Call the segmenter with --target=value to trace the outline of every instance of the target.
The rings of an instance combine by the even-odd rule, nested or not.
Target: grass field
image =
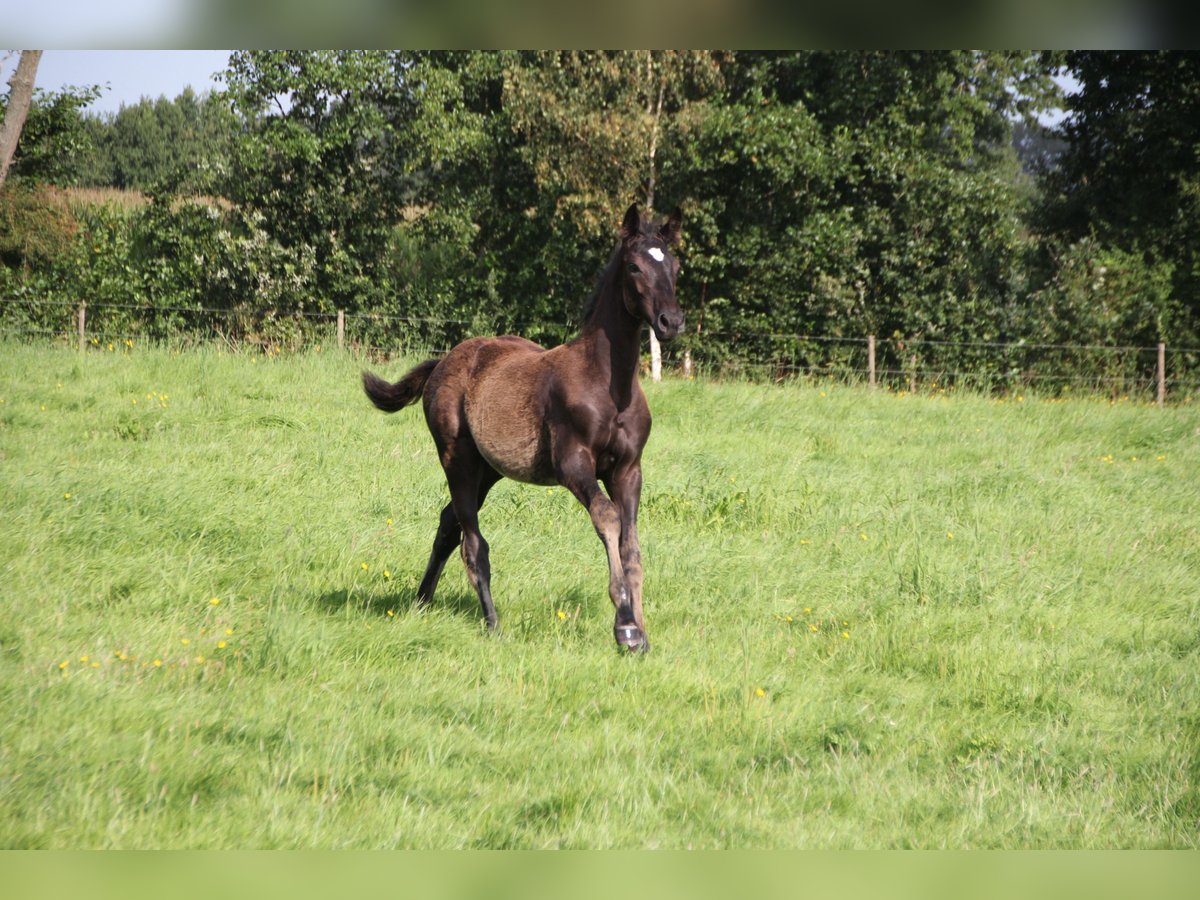
[[[0,847],[1197,847],[1200,824],[1200,410],[1077,400],[892,395],[853,388],[668,382],[646,386],[656,423],[646,455],[641,526],[652,654],[638,659],[616,653],[602,551],[585,513],[564,490],[501,483],[482,512],[503,632],[488,636],[459,561],[450,561],[434,609],[412,607],[445,489],[419,410],[385,416],[370,408],[356,381],[361,361],[335,354],[268,357],[142,350],[87,353],[10,344],[0,348]],[[404,366],[376,367],[395,379]]]

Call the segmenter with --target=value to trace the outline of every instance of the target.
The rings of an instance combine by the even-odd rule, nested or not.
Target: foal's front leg
[[[639,649],[645,652],[649,647],[644,619],[642,596],[643,576],[637,527],[637,519],[642,483],[640,460],[619,467],[611,478],[605,481],[605,485],[620,514],[620,534],[619,551],[630,595],[630,602],[635,622],[642,631],[642,645]]]
[[[616,611],[614,635],[619,645],[635,651],[644,651],[647,647],[643,631],[633,610],[633,593],[630,588],[621,553],[621,515],[616,505],[604,492],[598,483],[594,458],[586,448],[579,447],[567,452],[556,466],[558,480],[575,496],[588,511],[595,529],[605,548],[609,565],[609,594]]]

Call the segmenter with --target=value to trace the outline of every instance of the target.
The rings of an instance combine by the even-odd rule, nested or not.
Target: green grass
[[[633,659],[616,653],[602,550],[585,513],[564,490],[501,483],[482,512],[503,633],[488,636],[459,561],[451,560],[432,610],[412,606],[446,490],[419,410],[379,415],[360,394],[357,359],[327,353],[277,358],[140,350],[125,354],[8,346],[0,347],[0,847],[1196,847],[1200,840],[1200,411],[1088,400],[1003,402],[975,396],[902,397],[855,388],[667,382],[646,387],[656,419],[647,454],[641,523],[651,655]]]

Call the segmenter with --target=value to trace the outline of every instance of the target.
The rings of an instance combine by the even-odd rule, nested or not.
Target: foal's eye
[[[639,267],[635,264],[630,263],[627,267],[628,272],[632,274],[636,274],[640,272]]]

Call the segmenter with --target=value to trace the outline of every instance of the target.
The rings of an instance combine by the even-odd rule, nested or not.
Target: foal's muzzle
[[[667,341],[673,339],[683,332],[684,326],[684,314],[678,308],[672,311],[659,313],[651,324],[657,338],[661,341]]]

